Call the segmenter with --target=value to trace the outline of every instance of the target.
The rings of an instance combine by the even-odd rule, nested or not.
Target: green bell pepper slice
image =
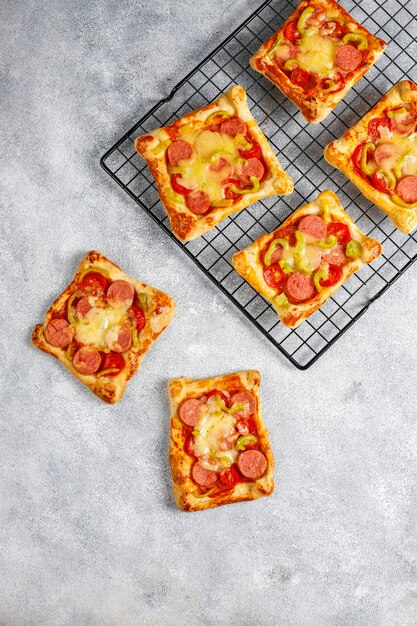
[[[330,223],[331,221],[331,214],[330,205],[329,201],[325,199],[320,200],[323,211],[322,216],[325,223]]]
[[[363,50],[368,48],[368,40],[366,36],[362,34],[358,33],[347,33],[342,39],[342,43],[347,44],[352,41],[352,42],[356,42],[360,44],[358,46],[358,50]]]
[[[314,284],[318,293],[322,292],[323,288],[320,283],[321,279],[327,280],[329,276],[328,271],[328,266],[321,266],[315,273],[313,278]]]
[[[286,297],[285,293],[281,293],[281,294],[275,297],[274,300],[275,305],[279,307],[285,307],[289,305],[289,302],[287,296]]]
[[[363,172],[367,175],[372,175],[376,170],[376,164],[366,162],[368,158],[368,153],[375,153],[375,145],[372,143],[366,143],[363,147],[361,157],[361,168]]]
[[[139,293],[138,296],[139,301],[144,311],[147,311],[148,309],[148,297],[146,293]]]
[[[333,248],[337,243],[338,242],[337,237],[333,235],[329,235],[324,241],[317,241],[315,245],[321,249],[325,250]]]
[[[352,239],[353,240],[349,241],[346,247],[346,256],[353,259],[356,259],[362,256],[363,252],[363,249],[361,244],[356,240]]]
[[[395,176],[388,170],[380,170],[376,173],[382,173],[387,180],[388,186],[390,190],[394,189],[397,183],[396,179],[400,179],[403,176],[402,169],[404,162],[409,153],[405,153],[407,154],[402,155],[395,165],[394,168],[394,172]],[[392,185],[390,187],[390,182]],[[393,178],[393,184],[392,182]]]
[[[223,110],[220,110],[213,113],[206,119],[206,123],[211,123],[214,119],[218,117],[225,118],[229,118],[230,116],[231,115],[227,112]]]
[[[293,264],[287,259],[281,259],[279,262],[279,264],[281,268],[285,274],[289,274],[293,272]]]
[[[238,133],[235,137],[235,140],[238,145],[245,150],[250,150],[248,149],[252,148],[252,144],[246,141],[246,140],[243,135],[239,134]]]
[[[264,262],[266,266],[272,265],[271,264],[271,259],[275,251],[279,245],[283,247],[286,250],[290,249],[289,248],[289,241],[285,239],[281,238],[277,238],[272,241],[264,258]]]
[[[297,25],[297,29],[300,34],[303,35],[306,33],[307,29],[306,24],[311,15],[315,12],[315,8],[311,7],[307,7],[301,14],[298,20]]]
[[[284,64],[284,69],[289,70],[293,70],[300,66],[299,62],[295,59],[287,59]]]
[[[258,442],[258,438],[254,435],[253,434],[249,434],[243,436],[238,439],[235,448],[240,451],[245,450],[246,446],[254,444]]]
[[[72,326],[76,327],[78,326],[80,322],[73,309],[72,304],[75,299],[81,295],[81,292],[77,291],[69,298],[67,305],[67,316],[68,320]]]
[[[417,203],[411,204],[409,204],[405,202],[399,197],[395,194],[392,194],[391,197],[392,200],[398,205],[404,208],[409,209],[416,209],[417,207]]]

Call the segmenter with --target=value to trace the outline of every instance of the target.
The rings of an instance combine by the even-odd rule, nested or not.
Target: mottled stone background
[[[0,153],[1,259],[0,621],[2,625],[184,625],[409,626],[417,624],[416,457],[417,267],[412,268],[306,373],[290,366],[145,214],[100,170],[99,159],[105,150],[256,7],[250,0],[196,2],[192,0],[153,1],[3,0],[0,5],[1,149]],[[173,504],[167,455],[169,410],[165,387],[170,376],[202,377],[247,368],[261,370],[263,410],[277,462],[275,494],[270,498],[195,514],[180,513]],[[41,321],[53,298],[66,286],[85,251],[96,247],[130,273],[170,293],[178,303],[175,320],[152,350],[118,406],[106,406],[78,383],[60,364],[31,346],[30,333],[35,323]]]

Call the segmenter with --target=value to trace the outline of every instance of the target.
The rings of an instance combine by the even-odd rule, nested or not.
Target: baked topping
[[[364,178],[378,191],[386,194],[399,206],[412,209],[417,208],[417,136],[416,129],[417,115],[411,104],[405,104],[392,109],[386,109],[383,114],[370,120],[368,124],[368,141],[357,146],[350,157],[355,170],[360,176]]]
[[[58,348],[66,349],[66,357],[78,372],[85,375],[116,376],[124,367],[125,363],[122,353],[139,346],[138,335],[146,323],[146,316],[144,311],[147,307],[147,294],[137,294],[132,284],[125,280],[111,280],[107,272],[98,268],[89,268],[81,277],[78,287],[67,300],[67,316],[54,318],[50,320],[45,329],[45,338],[48,343]]]
[[[333,220],[329,205],[322,201],[320,216],[314,213],[306,215],[294,223],[276,231],[260,253],[260,261],[263,267],[263,276],[267,285],[276,291],[275,306],[282,308],[288,307],[290,303],[297,304],[308,302],[315,298],[323,289],[334,285],[342,279],[343,267],[349,262],[362,256],[363,250],[359,241],[352,239],[349,227],[346,224]]]
[[[318,7],[308,7],[299,15],[298,19],[289,21],[273,42],[268,52],[268,57],[290,80],[294,85],[301,88],[311,96],[313,94],[337,92],[344,88],[350,73],[355,71],[367,62],[369,43],[367,37],[362,33],[356,32],[357,26],[354,21],[342,16],[333,9],[326,9]]]
[[[191,477],[196,484],[211,491],[203,493],[211,496],[217,494],[221,491],[232,488],[236,483],[257,480],[265,474],[268,463],[261,446],[255,423],[252,416],[256,410],[256,397],[246,389],[236,390],[231,394],[217,389],[203,396],[187,398],[180,405],[178,414],[183,424],[185,440],[184,451],[195,459],[191,472]],[[249,451],[257,454],[248,455]],[[195,492],[196,497],[202,494]]]
[[[210,116],[207,121],[198,128],[187,125],[179,128],[180,137],[169,143],[166,149],[167,166],[173,194],[184,196],[187,208],[196,215],[204,215],[211,209],[231,206],[248,193],[256,192],[267,173],[267,168],[259,144],[252,138],[244,121],[223,111],[218,111]]]

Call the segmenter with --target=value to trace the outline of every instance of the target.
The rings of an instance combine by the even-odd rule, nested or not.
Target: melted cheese
[[[229,467],[234,463],[238,454],[237,449],[225,450],[220,450],[220,442],[235,434],[235,420],[234,416],[220,409],[215,396],[214,395],[207,402],[207,409],[197,423],[194,430],[195,443],[194,444],[194,451],[200,459],[209,463],[206,467],[213,470],[220,470],[224,468]]]
[[[196,135],[192,133],[183,133],[182,138],[193,145],[193,156],[191,160],[179,162],[179,169],[182,177],[178,182],[183,186],[189,189],[198,189],[207,193],[212,201],[218,202],[224,199],[224,188],[222,184],[225,179],[233,175],[234,169],[240,165],[242,161],[238,151],[239,146],[231,136],[218,132],[203,130]],[[218,172],[210,168],[212,157],[214,166],[223,155],[227,162]]]
[[[284,249],[282,259],[288,262],[293,272],[302,271],[306,269],[313,271],[319,267],[322,257],[322,250],[318,248],[313,244],[308,244],[303,246],[300,252],[295,256],[292,249],[285,250]],[[308,236],[304,235],[306,239]]]
[[[334,58],[336,50],[336,44],[330,38],[321,36],[315,29],[310,29],[303,36],[299,45],[299,50],[297,57],[301,67],[308,71],[326,75],[329,75],[334,66]]]
[[[381,161],[381,167],[390,170],[394,169],[397,164],[402,160],[402,174],[407,175],[416,175],[417,171],[417,133],[413,133],[408,136],[400,136],[381,126],[380,129],[381,138],[376,141],[376,146],[386,143],[395,145],[395,150],[388,156]]]
[[[78,343],[90,345],[98,349],[105,349],[108,343],[117,340],[121,322],[126,313],[126,307],[113,307],[101,308],[93,306],[76,327],[75,334],[75,338]]]

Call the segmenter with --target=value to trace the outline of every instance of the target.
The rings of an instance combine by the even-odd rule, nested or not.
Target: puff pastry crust
[[[171,409],[170,440],[169,457],[171,466],[174,497],[177,505],[180,509],[188,511],[197,511],[235,502],[257,499],[272,494],[274,487],[274,461],[268,438],[268,434],[261,417],[259,391],[260,379],[260,373],[255,370],[251,370],[200,380],[191,380],[185,377],[171,380],[168,384],[168,391]],[[260,447],[268,462],[266,473],[259,479],[253,482],[238,482],[232,489],[213,496],[196,495],[198,490],[196,485],[191,478],[191,471],[195,460],[184,451],[186,435],[178,411],[181,404],[187,398],[201,397],[215,389],[228,392],[239,390],[248,390],[256,399],[256,410],[252,417],[255,423]]]
[[[385,42],[372,34],[355,20],[345,9],[334,0],[303,0],[278,31],[267,40],[250,60],[251,67],[259,72],[272,82],[300,109],[303,116],[308,122],[317,123],[322,121],[344,97],[354,84],[358,82],[382,54],[386,46]],[[298,20],[304,10],[310,7],[316,10],[324,10],[343,19],[348,28],[348,32],[366,36],[368,43],[368,54],[365,63],[347,75],[344,87],[338,91],[330,92],[324,92],[320,89],[316,89],[309,94],[301,87],[293,83],[285,72],[280,69],[276,62],[268,56],[278,39],[282,37],[287,24],[294,20]]]
[[[159,195],[168,215],[172,231],[179,240],[188,241],[195,239],[214,227],[227,216],[244,208],[260,199],[275,195],[284,195],[293,192],[293,183],[291,178],[281,167],[266,138],[253,117],[248,107],[244,88],[240,86],[233,86],[213,103],[192,112],[178,119],[171,125],[157,129],[136,139],[135,144],[136,150],[146,161],[155,179]],[[208,119],[219,110],[238,117],[245,122],[250,134],[258,143],[269,172],[267,176],[260,184],[259,190],[245,195],[231,206],[219,208],[210,208],[209,212],[203,215],[196,215],[187,208],[184,195],[173,194],[168,169],[165,151],[171,142],[181,137],[182,132],[197,132],[205,129]]]
[[[57,298],[48,311],[43,324],[38,324],[33,331],[32,338],[33,344],[41,350],[55,357],[79,380],[84,384],[98,397],[108,403],[113,404],[120,400],[126,388],[128,381],[136,373],[143,358],[154,342],[170,323],[175,310],[175,303],[168,295],[125,274],[119,267],[97,251],[90,251],[81,262],[72,281],[61,295]],[[75,369],[71,361],[66,357],[66,349],[57,348],[46,341],[45,334],[45,329],[52,318],[66,316],[68,299],[79,289],[82,275],[90,268],[96,268],[106,271],[112,281],[124,280],[132,284],[138,293],[146,294],[147,300],[146,324],[140,333],[139,348],[132,347],[129,351],[123,353],[125,365],[119,374],[113,377],[98,377],[94,374],[85,376]]]
[[[363,266],[375,260],[382,252],[382,246],[377,240],[365,236],[358,228],[342,207],[337,195],[331,191],[327,190],[319,194],[314,201],[303,206],[298,209],[284,221],[278,229],[261,237],[245,249],[233,255],[232,262],[234,269],[257,291],[274,307],[282,323],[289,327],[294,328],[298,326],[324,304],[328,299],[349,277]],[[361,244],[363,252],[362,256],[356,259],[350,260],[343,266],[341,280],[331,287],[324,288],[310,300],[304,303],[296,304],[289,303],[284,307],[277,305],[276,298],[277,292],[265,282],[263,266],[260,257],[261,253],[274,238],[276,233],[297,222],[306,215],[321,215],[323,211],[322,200],[330,207],[332,220],[346,224],[349,228],[352,237]]]
[[[341,138],[327,145],[324,152],[324,156],[329,163],[343,172],[369,200],[386,213],[398,228],[405,233],[409,233],[417,227],[417,209],[403,208],[391,200],[390,196],[371,185],[368,180],[357,173],[352,164],[351,158],[356,146],[368,141],[368,125],[371,119],[378,117],[385,111],[396,108],[404,104],[410,105],[417,118],[417,85],[409,80],[404,80],[391,88],[367,114],[343,134]]]

